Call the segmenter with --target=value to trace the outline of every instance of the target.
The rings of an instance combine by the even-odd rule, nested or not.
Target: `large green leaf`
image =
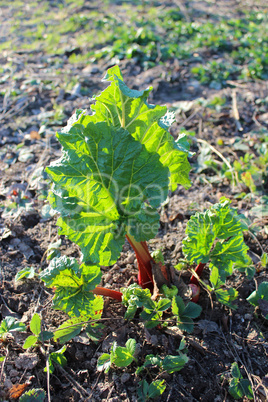
[[[95,297],[91,291],[96,287],[100,281],[101,277],[100,267],[83,264],[80,267],[75,258],[69,258],[63,255],[62,257],[53,259],[48,268],[43,271],[40,275],[40,278],[45,282],[46,286],[55,288],[55,295],[53,301],[53,305],[55,309],[59,309],[72,314],[78,317],[82,314],[86,314],[92,310],[92,305]]]
[[[69,314],[72,317],[66,321],[58,327],[54,334],[54,339],[62,343],[66,343],[81,332],[82,328],[86,326],[86,330],[88,333],[89,328],[99,324],[94,321],[97,320],[101,317],[104,302],[102,297],[97,296],[92,300],[87,312],[88,313],[81,313],[80,317],[73,316],[71,311]]]
[[[106,121],[110,126],[126,128],[134,138],[146,146],[147,151],[159,154],[161,163],[170,169],[170,188],[174,191],[179,183],[186,188],[190,187],[189,173],[190,169],[190,165],[187,159],[189,146],[183,133],[176,142],[168,130],[169,126],[174,122],[174,117],[173,113],[167,113],[167,108],[164,106],[155,106],[147,103],[147,99],[152,88],[150,87],[144,91],[130,90],[123,81],[122,75],[118,66],[114,66],[108,70],[106,75],[103,80],[111,82],[110,86],[103,91],[100,95],[96,97],[96,104],[90,107],[95,113],[94,118],[98,121]]]
[[[55,184],[54,190],[50,194],[49,199],[54,209],[62,214],[57,223],[60,227],[60,234],[65,235],[80,246],[85,260],[104,265],[110,265],[118,259],[124,241],[124,237],[127,231],[134,236],[137,241],[144,241],[154,237],[157,232],[159,217],[157,209],[166,198],[168,190],[168,168],[163,167],[158,154],[148,152],[144,145],[137,141],[125,129],[111,127],[105,122],[94,123],[95,117],[82,114],[74,120],[57,136],[63,147],[63,157],[52,164],[46,169]]]
[[[191,217],[187,225],[186,233],[187,235],[183,242],[183,251],[187,259],[191,262],[201,263],[207,263],[210,259],[212,264],[218,267],[222,272],[225,270],[227,274],[231,274],[233,263],[237,263],[248,264],[248,259],[247,252],[248,248],[244,242],[242,233],[245,227],[236,210],[230,207],[230,201],[224,198],[220,203],[216,204],[208,210],[203,213],[197,213]],[[216,244],[214,242],[218,240]]]

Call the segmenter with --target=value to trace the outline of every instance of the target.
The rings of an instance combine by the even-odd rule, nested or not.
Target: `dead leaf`
[[[40,134],[36,131],[31,131],[30,134],[30,138],[33,139],[40,139],[41,138]]]
[[[9,389],[8,394],[9,392],[9,397],[13,399],[18,399],[24,392],[28,386],[29,384],[27,381],[26,383],[20,384],[15,384]]]

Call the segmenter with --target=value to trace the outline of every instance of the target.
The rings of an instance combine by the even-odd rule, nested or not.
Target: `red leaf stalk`
[[[195,269],[196,274],[200,277],[206,264],[200,262]],[[191,285],[192,284],[199,285],[199,282],[197,278],[193,275],[192,276],[190,280]]]
[[[110,297],[121,302],[122,300],[122,294],[121,292],[110,289],[109,289],[102,287],[98,286],[91,292],[96,295],[100,295]]]
[[[138,282],[142,288],[149,288],[152,292],[153,288],[153,279],[151,262],[153,259],[150,254],[146,241],[137,242],[132,235],[128,234],[127,233],[126,237],[131,246],[135,252],[135,253],[137,259],[139,272],[138,277]]]

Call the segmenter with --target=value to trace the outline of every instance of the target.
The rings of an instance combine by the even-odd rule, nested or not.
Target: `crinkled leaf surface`
[[[167,111],[166,106],[155,106],[147,103],[147,99],[152,87],[142,91],[130,90],[124,82],[120,69],[117,65],[108,70],[104,80],[111,82],[110,86],[103,91],[100,95],[96,97],[96,104],[90,107],[95,113],[94,117],[99,121],[105,121],[110,125],[117,127],[124,127],[137,140],[144,145],[149,152],[158,153],[162,164],[170,169],[170,188],[174,191],[179,183],[186,188],[190,187],[189,173],[190,169],[190,165],[187,159],[189,146],[183,133],[176,141],[168,131],[169,126],[174,122],[174,114]]]
[[[67,348],[65,344],[62,348],[55,352],[52,352],[49,356],[49,372],[52,373],[54,372],[54,368],[53,363],[56,363],[63,367],[66,366],[67,362],[67,360],[65,356],[64,357],[64,352],[65,352]],[[46,372],[46,368],[44,371]]]
[[[104,265],[111,265],[118,259],[127,231],[134,236],[137,241],[144,241],[154,237],[158,229],[159,216],[157,209],[167,196],[169,170],[160,163],[158,154],[148,152],[144,145],[134,139],[127,130],[110,126],[105,122],[95,122],[95,116],[82,115],[58,134],[58,138],[63,147],[63,156],[49,166],[46,170],[55,184],[54,191],[50,193],[49,199],[53,208],[62,214],[57,223],[60,227],[60,234],[65,235],[80,246],[85,260]]]
[[[220,203],[216,204],[208,210],[203,213],[197,213],[191,217],[187,225],[186,233],[187,235],[183,242],[183,251],[187,259],[191,262],[201,263],[206,263],[211,259],[211,264],[217,266],[220,271],[220,275],[224,275],[231,274],[233,263],[247,264],[249,259],[247,252],[248,248],[244,242],[242,233],[245,228],[244,224],[241,220],[235,209],[231,208],[229,200],[223,199]],[[213,245],[216,240],[218,241],[213,250]],[[222,279],[225,280],[224,276]]]
[[[92,311],[92,304],[94,301],[95,297],[91,291],[96,287],[100,281],[101,277],[100,267],[85,264],[79,265],[75,258],[69,258],[63,255],[62,257],[53,259],[47,269],[46,269],[40,274],[40,278],[45,282],[46,286],[55,288],[55,295],[53,301],[53,305],[55,309],[59,309],[78,317],[82,314],[86,314]]]
[[[94,321],[97,320],[101,317],[104,302],[102,297],[96,296],[91,302],[90,306],[90,310],[85,313],[83,313],[78,317],[73,316],[58,327],[54,334],[54,339],[59,341],[61,343],[66,343],[74,337],[79,334],[84,326],[87,326],[87,331],[89,327],[93,327],[98,324]]]
[[[231,308],[236,309],[238,305],[234,305],[233,302],[237,299],[238,295],[238,291],[235,289],[231,287],[232,288],[222,289],[216,289],[215,292],[217,298],[219,302],[226,305]]]
[[[35,388],[26,392],[20,397],[19,402],[42,402],[45,400],[46,394],[44,390],[42,389],[35,389]]]

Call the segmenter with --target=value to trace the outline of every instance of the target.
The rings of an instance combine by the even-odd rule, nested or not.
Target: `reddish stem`
[[[92,292],[93,294],[98,295],[106,296],[110,297],[119,301],[122,301],[122,294],[121,292],[110,289],[105,288],[103,287],[97,286]]]
[[[151,263],[153,260],[149,252],[149,250],[146,242],[145,241],[139,242],[136,241],[132,235],[128,234],[125,236],[132,247],[135,253],[137,259],[139,272],[138,275],[138,282],[142,287],[143,288],[149,288],[152,292],[153,288],[153,279]]]
[[[206,264],[200,262],[195,269],[196,274],[200,277],[202,274],[204,268]],[[199,281],[198,280],[193,274],[190,280],[191,285],[192,284],[199,285]]]

